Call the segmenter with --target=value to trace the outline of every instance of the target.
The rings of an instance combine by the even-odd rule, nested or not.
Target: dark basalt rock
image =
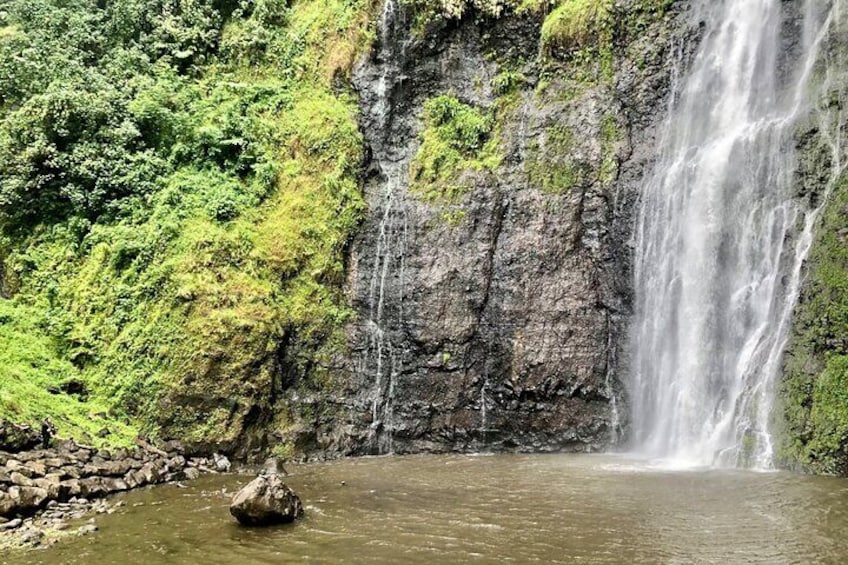
[[[627,436],[626,394],[621,378],[631,301],[630,248],[635,203],[653,159],[678,49],[698,40],[689,19],[678,10],[617,44],[614,77],[605,80],[573,80],[574,65],[551,70],[538,59],[541,17],[515,14],[492,21],[463,20],[417,36],[408,29],[412,19],[399,10],[385,16],[387,26],[369,57],[359,62],[353,74],[361,106],[360,125],[367,145],[364,190],[369,212],[350,248],[348,292],[357,315],[347,329],[347,346],[327,368],[334,384],[309,396],[296,386],[280,392],[304,414],[299,436],[290,439],[300,454],[324,456],[457,451],[591,451],[603,449]],[[435,96],[448,95],[485,113],[496,113],[505,101],[496,85],[505,70],[517,71],[523,79],[509,96],[509,110],[498,114],[502,162],[495,173],[473,170],[462,173],[463,195],[454,203],[424,198],[410,187],[410,165],[421,145],[423,105]],[[544,186],[545,170],[578,170],[569,186]],[[461,212],[448,222],[445,212]],[[636,2],[622,0],[622,9]],[[674,4],[684,12],[686,1]]]
[[[51,504],[65,503],[77,497],[92,499],[143,486],[198,477],[203,471],[212,473],[229,469],[229,459],[216,453],[212,461],[205,459],[186,459],[178,443],[165,444],[169,451],[164,451],[141,440],[135,449],[100,450],[95,452],[92,448],[68,440],[56,442],[55,447],[45,450],[39,449],[12,454],[0,451],[0,517],[29,516],[39,513]]]
[[[252,481],[236,494],[230,507],[230,512],[242,525],[254,527],[292,522],[303,515],[303,508],[299,497],[283,483],[281,475],[277,474],[261,475]]]

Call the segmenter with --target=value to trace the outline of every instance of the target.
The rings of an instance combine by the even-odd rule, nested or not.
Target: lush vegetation
[[[614,0],[565,0],[548,14],[542,26],[542,44],[549,49],[556,48],[566,50],[574,50],[584,48],[592,45],[597,46],[605,53],[610,50],[612,41]]]
[[[314,390],[325,386],[319,365],[339,346],[339,330],[351,314],[342,297],[345,249],[365,209],[358,185],[363,142],[356,123],[356,102],[347,81],[354,58],[372,41],[372,0],[9,0],[0,7],[0,351],[0,417],[31,421],[53,414],[61,433],[79,435],[96,442],[125,443],[137,432],[170,435],[201,442],[236,440],[245,421],[286,428],[285,411],[271,410],[286,374],[312,374],[315,378],[297,383]],[[420,149],[410,171],[412,190],[452,219],[475,174],[492,174],[501,164],[501,128],[527,80],[512,61],[491,85],[499,100],[491,109],[467,105],[448,93],[425,103]],[[475,15],[498,17],[516,9],[547,14],[542,41],[559,46],[544,57],[577,57],[572,51],[596,55],[610,40],[597,25],[612,8],[576,0],[521,6],[499,0],[409,0],[421,32],[433,23]],[[550,192],[563,192],[591,173],[571,158],[567,132],[552,131],[543,142],[531,180]]]
[[[826,473],[848,474],[848,363],[848,236],[844,228],[848,222],[848,181],[844,180],[836,188],[823,217],[809,260],[810,267],[805,292],[796,313],[798,333],[794,338],[786,364],[786,373],[780,396],[783,403],[784,443],[782,455],[789,464]]]
[[[410,9],[414,19],[413,29],[419,34],[425,34],[429,27],[452,20],[459,20],[473,13],[481,14],[486,17],[496,18],[511,11],[515,5],[514,0],[401,0],[402,3]]]
[[[498,136],[494,134],[495,118],[493,114],[463,103],[451,95],[442,95],[427,100],[424,105],[424,124],[419,151],[413,160],[410,173],[412,190],[431,203],[455,204],[468,188],[461,178],[462,173],[469,171],[493,171],[500,165],[499,143]]]
[[[344,86],[354,57],[370,41],[369,4],[363,0],[214,0],[11,0],[0,9],[0,281],[4,297],[0,302],[0,416],[28,420],[56,414],[60,433],[102,435],[107,442],[123,442],[142,426],[144,432],[177,434],[196,440],[236,438],[245,415],[273,401],[279,364],[303,364],[326,349],[349,314],[341,295],[344,249],[364,210],[358,184],[362,147],[354,99]]]

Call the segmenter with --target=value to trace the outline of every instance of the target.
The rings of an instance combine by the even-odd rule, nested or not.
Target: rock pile
[[[49,501],[46,506],[46,510],[35,516],[23,518],[16,518],[6,521],[0,520],[0,554],[8,549],[54,544],[64,537],[86,535],[98,531],[95,518],[90,518],[84,523],[72,526],[72,521],[81,521],[88,513],[105,514],[112,514],[127,504],[123,500],[111,504],[105,500],[91,501],[87,499],[75,497],[66,503],[59,503],[55,501]]]
[[[181,446],[175,442],[167,443],[160,449],[144,443],[132,449],[100,450],[66,441],[46,450],[33,450],[15,454],[0,452],[0,522],[7,523],[11,518],[30,516],[47,507],[50,502],[64,503],[77,499],[93,499],[143,486],[196,477],[203,472],[216,472],[230,469],[225,457],[216,455],[214,459],[187,459]]]

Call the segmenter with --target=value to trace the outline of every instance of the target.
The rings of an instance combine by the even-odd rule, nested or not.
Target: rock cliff
[[[355,67],[354,82],[360,97],[361,123],[368,154],[364,187],[369,212],[349,252],[349,292],[357,316],[347,329],[347,349],[331,369],[335,392],[324,399],[316,398],[296,442],[302,449],[357,454],[487,450],[586,451],[613,446],[626,431],[626,398],[619,371],[630,303],[629,240],[633,207],[641,179],[650,163],[675,70],[698,34],[682,1],[670,9],[647,9],[644,2],[618,2],[607,54],[597,45],[557,54],[544,46],[542,16],[531,12],[492,19],[479,14],[420,27],[409,10],[389,0],[383,10],[379,37],[369,55]],[[443,108],[435,127],[464,127],[448,121],[479,115],[490,120],[482,132],[479,155],[467,155],[446,175],[451,156],[428,155],[436,107]],[[427,183],[428,166],[439,168],[441,183]]]

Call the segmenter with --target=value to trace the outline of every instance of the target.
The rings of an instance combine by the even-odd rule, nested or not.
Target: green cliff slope
[[[349,313],[341,296],[344,249],[363,212],[358,180],[362,149],[354,99],[344,85],[356,53],[371,40],[365,1],[317,0],[290,3],[280,0],[235,1],[161,0],[94,1],[13,0],[0,6],[0,249],[3,298],[0,302],[0,416],[27,421],[52,413],[62,434],[102,437],[96,441],[123,443],[139,431],[153,434],[162,429],[190,440],[234,441],[243,430],[229,424],[272,399],[281,364],[297,364],[318,356]]]

